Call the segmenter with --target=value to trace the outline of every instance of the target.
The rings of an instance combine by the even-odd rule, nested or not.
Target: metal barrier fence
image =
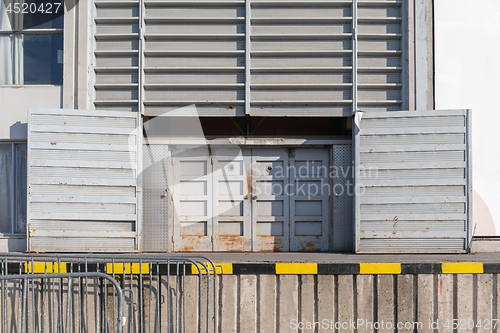
[[[86,282],[88,278],[108,280],[113,286],[117,299],[116,324],[114,330],[118,333],[122,333],[125,322],[124,311],[124,301],[123,292],[118,282],[106,274],[97,272],[87,273],[36,274],[1,275],[0,280],[2,297],[1,298],[1,324],[2,332],[75,332],[74,327],[77,323],[81,332],[86,332],[88,327],[88,309],[84,312],[82,308],[74,306],[73,284],[75,279],[80,283],[83,278]],[[88,293],[86,289],[86,299],[88,305]],[[112,315],[115,319],[115,311]]]
[[[12,254],[0,254],[0,290],[1,294],[0,305],[1,332],[81,333],[94,332],[114,333],[189,332],[216,332],[218,327],[217,318],[217,275],[222,273],[222,267],[216,267],[210,259],[201,256],[149,255],[82,255]]]

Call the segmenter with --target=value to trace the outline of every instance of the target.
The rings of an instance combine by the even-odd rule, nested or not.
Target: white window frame
[[[19,31],[14,30],[0,30],[0,36],[7,36],[37,34],[63,34],[64,28],[48,28],[42,29],[32,28],[34,29],[27,29]],[[52,86],[54,85],[49,83],[41,84],[24,84],[24,78],[22,79],[23,83],[19,83],[20,78],[17,73],[13,73],[13,84],[1,84],[0,86],[44,86],[48,85]],[[60,10],[64,10],[64,1],[60,1],[62,2]],[[61,84],[55,84],[55,86],[62,86],[62,81]],[[62,15],[63,19],[63,27],[64,27],[64,15]],[[63,41],[63,53],[64,51],[64,39]],[[63,55],[63,64],[64,62],[64,53]],[[17,60],[22,61],[22,58]]]
[[[11,212],[11,233],[0,233],[0,237],[17,237],[21,236],[25,237],[27,232],[21,233],[17,232],[17,218],[18,200],[17,194],[18,190],[17,185],[17,180],[20,175],[17,168],[17,145],[25,145],[27,150],[27,141],[12,141],[4,142],[0,141],[0,145],[4,145],[5,146],[10,145],[12,154],[12,173],[11,184],[11,191],[10,195],[12,199],[10,208]],[[24,176],[27,177],[27,174]],[[27,197],[24,198],[27,200]]]

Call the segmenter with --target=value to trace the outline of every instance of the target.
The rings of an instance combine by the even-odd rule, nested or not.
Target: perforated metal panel
[[[198,113],[204,116],[241,116],[248,114],[259,116],[348,116],[358,108],[381,111],[407,109],[407,63],[403,61],[407,52],[406,3],[401,0],[377,1],[288,1],[230,0],[181,2],[177,1],[116,1],[94,0],[94,89],[93,102],[96,108],[142,110],[146,115],[155,116],[187,105],[196,104]]]
[[[356,253],[385,252],[417,253],[421,252],[442,253],[462,253],[468,251],[471,234],[471,195],[470,114],[469,110],[448,110],[438,111],[357,112],[355,119],[355,151],[356,183],[355,208],[356,230]]]
[[[28,176],[28,224],[29,250],[40,251],[137,251],[138,205],[139,195],[137,182],[138,164],[138,140],[137,129],[140,123],[139,115],[133,112],[44,109],[37,109],[29,111],[28,158],[29,163]]]
[[[169,149],[167,145],[144,145],[143,150],[143,170],[142,174],[143,206],[142,235],[141,239],[143,252],[165,252],[170,251],[169,225],[171,194],[168,190],[168,176],[170,169]]]
[[[333,243],[332,250],[335,252],[350,252],[354,251],[354,234],[353,211],[353,176],[352,153],[352,145],[333,145],[333,163],[332,170],[335,171],[333,179]]]

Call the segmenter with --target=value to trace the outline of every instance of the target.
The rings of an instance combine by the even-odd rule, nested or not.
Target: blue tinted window
[[[62,60],[63,38],[63,34],[25,34],[23,42],[24,76],[24,84],[28,85],[37,84],[52,84],[57,85],[62,84],[63,68]]]

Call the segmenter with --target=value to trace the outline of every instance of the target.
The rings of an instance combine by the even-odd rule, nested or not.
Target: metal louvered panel
[[[446,253],[463,252],[457,249],[464,249],[468,245],[463,241],[465,240],[460,238],[454,239],[445,239],[441,237],[436,239],[426,238],[389,239],[365,238],[360,240],[360,245],[364,250],[364,252],[377,253]]]
[[[242,116],[246,114],[261,116],[350,116],[353,110],[362,109],[383,111],[407,108],[406,68],[403,60],[407,51],[406,24],[406,4],[403,0],[365,1],[354,0],[320,1],[310,0],[300,1],[223,0],[213,1],[197,0],[190,2],[145,0],[141,2],[127,1],[123,2],[94,0],[95,6],[94,54],[95,54],[93,104],[99,109],[142,111],[145,115],[154,116],[195,103],[201,116]]]
[[[356,188],[355,197],[356,253],[392,253],[396,252],[417,253],[424,252],[443,253],[447,252],[462,253],[468,251],[471,234],[471,205],[470,114],[469,110],[440,111],[358,112],[355,118],[354,140],[355,146]],[[417,130],[428,128],[433,132],[418,134]],[[407,137],[415,138],[412,143]]]
[[[199,0],[191,2],[167,1],[145,1],[144,3],[144,55],[144,66],[142,74],[144,78],[142,102],[145,115],[154,116],[192,104],[196,104],[198,113],[203,116],[244,116],[245,84],[245,1],[205,1]]]
[[[139,1],[118,1],[94,0],[93,23],[93,49],[94,53],[93,64],[93,82],[92,97],[93,107],[98,110],[110,110],[139,111],[139,58],[140,54],[139,25],[140,10]]]
[[[137,173],[138,169],[138,139],[136,130],[139,125],[138,113],[129,112],[34,109],[29,114],[28,158],[29,162],[28,177],[29,190],[28,201],[29,251],[138,251],[137,241],[138,217]],[[118,134],[102,134],[109,132]]]
[[[255,0],[250,2],[251,18],[249,35],[250,76],[247,80],[250,86],[249,114],[259,116],[298,116],[302,115],[319,116],[349,116],[352,110],[352,5],[352,1],[304,1],[300,2],[276,1],[259,1]]]
[[[379,111],[388,111],[407,109],[405,74],[405,64],[403,60],[406,52],[406,44],[405,31],[406,5],[404,1],[398,0],[388,0],[386,1],[357,1],[357,27],[356,34],[357,52],[356,56],[357,60],[357,102],[356,109]]]

